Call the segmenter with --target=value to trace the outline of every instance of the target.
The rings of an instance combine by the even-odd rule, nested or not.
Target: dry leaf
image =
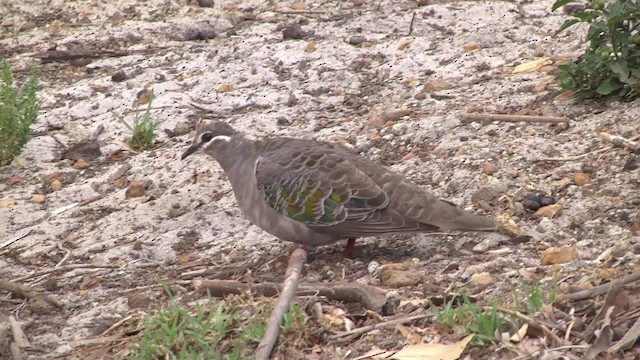
[[[512,72],[513,74],[526,73],[538,71],[550,60],[547,58],[541,58],[536,60],[521,64],[515,67]]]
[[[518,342],[522,341],[527,333],[528,329],[528,324],[526,323],[524,323],[519,330],[510,337],[510,341],[518,343],[516,342]]]
[[[422,337],[414,332],[409,328],[408,327],[401,324],[397,324],[396,327],[402,335],[406,338],[406,342],[409,344],[418,344],[422,343]]]
[[[459,342],[451,344],[420,344],[407,346],[393,355],[390,359],[403,360],[457,360],[461,355],[469,342],[473,338],[474,334],[470,334]]]
[[[533,90],[536,93],[538,93],[546,90],[547,86],[555,82],[555,77],[554,75],[551,75],[544,77],[538,81]]]

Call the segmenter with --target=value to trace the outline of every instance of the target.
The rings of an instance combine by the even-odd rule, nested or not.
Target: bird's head
[[[211,155],[215,154],[218,147],[222,146],[226,143],[230,143],[234,135],[238,135],[239,133],[226,123],[217,121],[216,122],[206,123],[199,128],[191,145],[181,156],[182,160],[194,153],[201,148],[203,148],[205,152]]]

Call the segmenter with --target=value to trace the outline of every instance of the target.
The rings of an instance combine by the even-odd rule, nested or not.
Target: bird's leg
[[[343,255],[347,257],[351,257],[354,255],[355,251],[357,248],[355,244],[355,242],[356,238],[348,238],[346,247],[345,248],[343,252]]]

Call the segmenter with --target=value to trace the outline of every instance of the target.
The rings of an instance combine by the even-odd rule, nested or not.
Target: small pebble
[[[367,38],[363,36],[359,35],[355,36],[351,36],[347,41],[348,44],[356,46],[361,44],[367,42]]]

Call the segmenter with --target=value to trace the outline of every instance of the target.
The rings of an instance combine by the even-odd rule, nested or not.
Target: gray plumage
[[[215,122],[204,125],[197,133],[192,145],[182,154],[182,159],[202,148],[220,164],[228,176],[240,208],[253,223],[280,239],[310,246],[319,246],[343,239],[387,233],[430,231],[441,229],[479,231],[496,230],[495,220],[470,213],[440,199],[396,173],[359,155],[340,145],[292,138],[271,138],[258,141],[249,140],[226,123]]]

